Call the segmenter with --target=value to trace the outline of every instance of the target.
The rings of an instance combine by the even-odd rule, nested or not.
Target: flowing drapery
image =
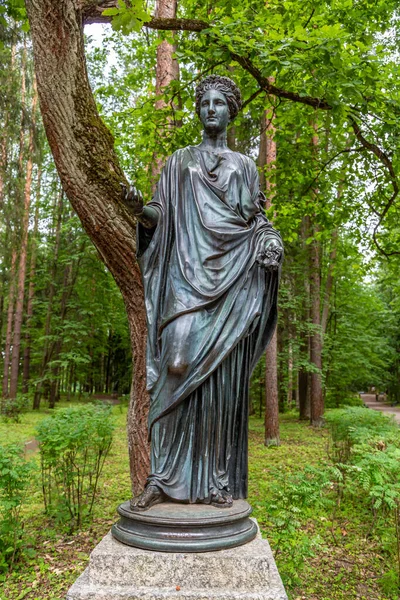
[[[151,400],[149,418],[152,470],[150,478],[172,498],[183,501],[207,501],[215,490],[230,487],[235,497],[245,497],[247,490],[247,424],[249,375],[271,338],[275,326],[278,273],[265,271],[255,260],[268,241],[274,239],[281,245],[280,237],[261,211],[258,175],[254,161],[240,154],[228,151],[215,154],[193,146],[178,151],[168,160],[151,204],[159,213],[158,225],[152,232],[139,226],[139,259],[143,277],[148,325],[147,382]],[[170,367],[178,356],[185,366],[184,372],[178,375]]]

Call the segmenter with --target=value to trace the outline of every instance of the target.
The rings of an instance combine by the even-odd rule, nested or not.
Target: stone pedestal
[[[120,519],[112,528],[112,534],[120,542],[142,549],[163,552],[195,552],[207,552],[231,548],[245,544],[253,540],[257,534],[257,527],[254,521],[248,517],[253,510],[245,500],[235,500],[232,506],[224,508],[218,508],[211,505],[201,504],[185,504],[166,502],[156,505],[145,511],[132,511],[129,502],[125,502],[118,507]]]
[[[120,543],[109,533],[92,552],[88,567],[69,590],[66,600],[288,600],[285,592],[268,542],[259,535],[252,541],[239,547],[212,552],[190,553],[158,552],[136,548]]]

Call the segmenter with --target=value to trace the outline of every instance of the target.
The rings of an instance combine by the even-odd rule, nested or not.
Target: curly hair
[[[200,82],[196,88],[196,112],[199,117],[200,115],[200,106],[203,95],[208,91],[212,89],[217,90],[225,96],[228,104],[231,120],[233,120],[237,115],[242,105],[242,100],[241,93],[237,85],[228,77],[216,75],[209,75]]]

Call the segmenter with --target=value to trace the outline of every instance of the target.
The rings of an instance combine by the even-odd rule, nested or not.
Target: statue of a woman
[[[263,213],[264,196],[260,193],[257,169],[253,160],[227,147],[226,128],[241,108],[241,92],[230,78],[210,75],[196,89],[196,111],[203,125],[203,141],[197,146],[189,146],[175,152],[165,164],[154,199],[144,207],[141,194],[133,187],[123,191],[123,201],[138,219],[138,255],[143,277],[148,326],[147,383],[150,396],[149,433],[151,441],[151,469],[144,492],[132,501],[132,510],[145,510],[162,501],[211,504],[221,507],[231,506],[234,499],[247,497],[247,444],[249,376],[267,346],[276,325],[279,268],[283,255],[282,240]]]

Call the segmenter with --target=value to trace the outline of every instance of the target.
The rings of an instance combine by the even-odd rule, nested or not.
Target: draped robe
[[[138,257],[144,285],[148,330],[147,355],[147,385],[150,395],[149,432],[151,443],[151,472],[148,481],[156,484],[172,499],[184,502],[210,502],[217,490],[229,489],[235,499],[247,497],[247,437],[249,376],[272,336],[276,323],[279,273],[266,270],[257,263],[256,258],[271,239],[281,246],[281,239],[262,212],[257,169],[252,159],[232,151],[212,152],[190,146],[174,153],[164,167],[155,196],[150,204],[159,214],[158,224],[152,231],[138,225]],[[183,364],[184,372],[178,375],[171,367],[177,362]]]

